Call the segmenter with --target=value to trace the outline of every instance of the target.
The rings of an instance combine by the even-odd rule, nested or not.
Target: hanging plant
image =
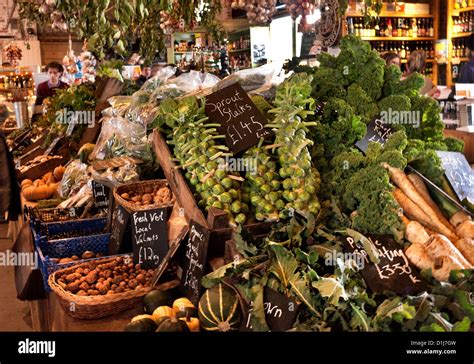
[[[276,11],[276,0],[234,0],[231,5],[233,9],[242,9],[247,12],[247,16],[249,23],[254,25],[263,24],[267,24],[271,22],[272,18]]]

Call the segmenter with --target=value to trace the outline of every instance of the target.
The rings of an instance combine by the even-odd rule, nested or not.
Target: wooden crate
[[[40,178],[46,173],[61,165],[63,165],[71,158],[63,152],[63,154],[57,154],[62,156],[60,158],[50,159],[31,168],[22,174],[17,171],[17,178],[20,182],[25,179],[29,179],[33,181],[36,179]]]
[[[188,184],[180,169],[175,168],[176,165],[172,159],[172,154],[164,138],[158,130],[154,130],[153,135],[153,147],[157,158],[168,182],[179,203],[184,209],[185,215],[188,221],[192,220],[207,228],[211,231],[209,243],[208,259],[224,256],[225,248],[225,242],[231,239],[232,235],[232,228],[228,227],[228,223],[227,214],[223,211],[215,208],[211,208],[208,213],[206,218],[204,214],[198,206],[193,193]],[[270,230],[272,223],[268,222],[258,222],[244,225],[244,227],[254,235],[262,235],[267,234]]]

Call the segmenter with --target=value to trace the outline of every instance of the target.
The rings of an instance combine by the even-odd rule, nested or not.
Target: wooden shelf
[[[453,9],[451,15],[454,16],[458,16],[460,13],[470,11],[474,11],[474,6],[472,6],[470,7],[463,8],[457,9]]]
[[[458,38],[467,37],[471,35],[473,33],[469,32],[464,32],[462,33],[453,33],[451,37],[452,38]]]
[[[229,53],[233,53],[244,52],[248,52],[252,49],[248,48],[246,48],[244,49],[231,50],[227,52]]]
[[[435,59],[429,58],[425,60],[427,63],[431,63],[435,62]],[[403,64],[408,62],[408,60],[406,59],[402,59],[401,62]]]
[[[436,39],[433,37],[360,37],[364,40],[369,41],[420,41],[433,41]]]
[[[430,14],[409,14],[405,13],[387,12],[381,12],[379,16],[379,17],[383,17],[404,18],[433,18],[434,16]],[[360,12],[354,11],[349,11],[346,13],[346,17],[363,17],[363,16]]]

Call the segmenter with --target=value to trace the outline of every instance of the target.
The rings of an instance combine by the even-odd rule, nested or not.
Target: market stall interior
[[[474,331],[474,168],[473,81],[468,76],[472,69],[474,4],[465,0],[403,2],[314,0],[268,0],[134,1],[116,0],[95,2],[57,1],[0,2],[7,14],[2,60],[0,71],[0,166],[8,178],[0,179],[2,205],[2,256],[11,256],[1,268],[9,278],[0,280],[8,315],[28,310],[28,324],[1,327],[9,320],[0,320],[0,330],[177,332],[220,331]],[[43,93],[49,93],[39,114],[34,108],[39,84]],[[27,263],[17,261],[19,256],[29,257]]]

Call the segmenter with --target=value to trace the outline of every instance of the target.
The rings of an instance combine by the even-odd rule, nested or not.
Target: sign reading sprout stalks
[[[233,153],[238,153],[246,150],[257,143],[262,138],[266,138],[273,134],[270,129],[265,127],[266,119],[239,84],[235,83],[216,92],[206,97],[206,102],[205,111],[210,121],[222,125],[218,129],[221,134],[225,136],[226,145],[230,148]]]

